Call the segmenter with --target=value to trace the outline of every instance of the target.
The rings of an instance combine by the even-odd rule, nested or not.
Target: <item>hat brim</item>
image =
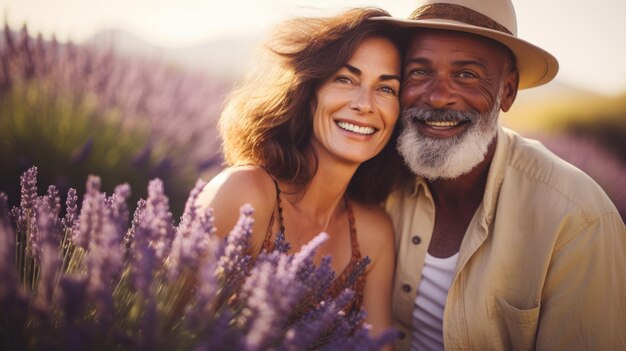
[[[515,56],[520,77],[519,89],[535,87],[546,83],[553,79],[556,75],[559,67],[558,62],[555,57],[546,51],[536,46],[514,36],[503,32],[470,25],[450,20],[436,19],[425,19],[419,20],[399,19],[391,17],[373,17],[371,20],[386,22],[402,28],[426,28],[461,31],[474,34],[489,38],[501,43],[510,49]]]

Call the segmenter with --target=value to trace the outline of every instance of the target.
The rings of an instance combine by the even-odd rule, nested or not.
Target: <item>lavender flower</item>
[[[126,248],[130,249],[133,245],[136,231],[143,219],[146,206],[146,202],[144,199],[140,199],[137,203],[130,229],[127,232],[124,237],[124,244]]]
[[[122,233],[119,229],[118,223],[110,218],[115,216],[110,215],[109,211],[104,211],[103,216],[109,216],[108,221],[106,217],[101,219],[101,225],[98,231],[93,234],[86,260],[88,282],[87,283],[88,297],[97,303],[101,317],[107,320],[112,320],[114,313],[113,301],[111,297],[111,291],[110,282],[117,280],[123,266]]]
[[[248,252],[249,239],[252,233],[252,227],[254,223],[252,216],[254,209],[249,205],[244,205],[240,210],[240,217],[234,228],[227,237],[226,245],[224,251],[224,255],[219,259],[218,270],[224,279],[224,285],[228,286],[240,284],[244,278],[249,268],[251,258]]]
[[[78,215],[77,204],[78,199],[75,188],[70,188],[67,195],[66,202],[66,213],[62,223],[65,229],[65,230],[72,231],[76,228]]]
[[[126,184],[116,186],[114,193],[111,197],[107,199],[109,217],[115,226],[119,236],[123,236],[128,230],[128,224],[129,210],[127,205],[127,201],[131,193],[130,186]]]
[[[218,259],[221,253],[220,241],[216,238],[211,238],[209,247],[206,252],[198,271],[198,283],[195,297],[189,305],[185,312],[185,319],[187,324],[193,330],[200,332],[206,331],[208,321],[205,316],[216,313],[219,307],[216,303],[218,292],[217,265]]]
[[[61,210],[61,205],[58,191],[56,187],[57,186],[51,185],[48,188],[47,193],[44,197],[44,200],[48,202],[48,204],[56,223],[56,218],[58,217]]]
[[[332,269],[331,264],[332,257],[329,255],[323,257],[318,268],[309,273],[304,276],[304,271],[300,271],[296,279],[304,284],[316,294],[313,297],[315,301],[321,300],[329,290],[335,277],[335,273]]]
[[[179,275],[183,271],[187,269],[193,270],[197,269],[202,258],[206,255],[210,245],[209,241],[215,230],[212,210],[200,211],[197,204],[198,197],[207,182],[199,180],[192,190],[186,203],[185,210],[181,218],[180,224],[177,228],[177,234],[172,245],[172,250],[168,259],[169,265],[169,276],[170,280]]]
[[[83,200],[82,207],[79,218],[79,230],[75,233],[73,239],[75,245],[85,250],[87,250],[89,243],[92,239],[92,235],[102,229],[103,211],[102,203],[104,199],[104,194],[100,193],[100,178],[96,176],[89,176],[86,185],[86,193]]]
[[[174,231],[172,215],[169,211],[169,201],[164,192],[162,181],[155,179],[150,182],[148,188],[148,196],[143,216],[143,220],[140,224],[135,233],[135,240],[152,249],[157,260],[156,264],[162,264],[169,253],[174,236]]]
[[[20,205],[21,209],[26,210],[30,210],[33,208],[35,200],[37,197],[37,167],[31,167],[22,175],[20,183],[21,183],[21,200]]]
[[[369,337],[367,327],[362,324],[364,311],[346,314],[343,310],[352,298],[353,292],[347,288],[338,298],[329,298],[326,292],[334,274],[330,268],[330,257],[325,257],[318,268],[313,263],[314,252],[328,236],[322,233],[294,255],[278,250],[261,253],[253,262],[248,254],[253,209],[247,205],[242,207],[239,221],[225,241],[213,236],[213,218],[210,210],[200,212],[196,199],[205,183],[199,181],[189,197],[180,225],[174,226],[160,180],[151,182],[147,200],[139,202],[129,230],[126,201],[131,189],[126,185],[118,186],[111,197],[101,193],[99,178],[89,177],[81,212],[76,219],[76,191],[69,191],[65,218],[61,222],[58,196],[52,187],[45,196],[36,196],[22,208],[14,210],[14,219],[26,218],[29,227],[18,227],[16,237],[7,214],[6,196],[0,193],[0,309],[0,345],[15,349],[28,348],[52,350],[71,349],[151,349],[212,350],[237,349],[245,350],[354,349],[377,349],[388,339]],[[14,236],[28,244],[16,247],[17,257],[13,256]],[[37,184],[33,180],[27,188],[31,189]]]
[[[291,247],[290,243],[286,241],[286,239],[285,234],[281,231],[280,231],[276,234],[275,245],[275,250],[282,253],[288,253],[291,248]]]
[[[331,331],[330,328],[335,328],[338,322],[344,315],[343,309],[353,298],[354,292],[350,290],[346,290],[335,299],[330,301],[323,301],[316,306],[311,310],[289,329],[286,334],[286,339],[284,343],[285,348],[289,350],[296,350],[316,348],[319,344],[328,343],[330,336],[328,335]]]
[[[37,247],[33,247],[34,250],[38,250],[37,254],[39,266],[39,279],[37,293],[37,303],[40,308],[48,308],[52,305],[54,289],[61,260],[60,260],[58,248],[58,211],[50,207],[51,203],[44,198],[40,201],[37,201],[35,206],[37,231],[39,234],[39,243]]]
[[[33,207],[38,195],[37,194],[37,167],[30,167],[20,178],[21,192],[20,208],[15,208],[11,211],[12,217],[14,217],[17,223],[19,233],[28,233],[29,229],[32,225]],[[25,245],[26,241],[18,240]]]
[[[311,261],[316,251],[322,243],[328,239],[328,234],[320,233],[298,253],[294,257],[276,252],[261,255],[252,269],[242,288],[241,299],[245,299],[246,306],[239,321],[248,331],[246,339],[246,345],[249,350],[261,350],[266,349],[272,345],[280,342],[280,337],[285,333],[282,329],[283,325],[287,324],[290,310],[294,309],[307,291],[307,287],[296,279],[297,274]]]

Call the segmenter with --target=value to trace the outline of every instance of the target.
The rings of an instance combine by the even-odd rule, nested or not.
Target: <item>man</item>
[[[496,350],[625,350],[626,343],[626,229],[615,207],[597,184],[584,173],[560,159],[537,142],[526,139],[498,125],[499,110],[509,111],[519,89],[533,87],[551,81],[558,69],[557,60],[544,50],[517,38],[515,12],[509,0],[427,0],[406,20],[377,18],[409,29],[401,97],[403,130],[398,140],[398,149],[417,178],[389,197],[386,206],[394,221],[396,232],[397,264],[394,288],[393,314],[396,327],[400,330],[397,349]]]

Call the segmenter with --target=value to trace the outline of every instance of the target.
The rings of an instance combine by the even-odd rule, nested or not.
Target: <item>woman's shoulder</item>
[[[251,205],[255,211],[255,221],[259,224],[270,218],[276,204],[276,191],[273,179],[265,170],[259,167],[251,166],[237,166],[226,168],[210,180],[204,188],[198,198],[198,204],[201,209],[212,208],[217,221],[221,221],[221,219],[230,219],[238,217],[240,208],[245,204]]]
[[[248,198],[252,199],[267,200],[275,198],[275,186],[272,177],[264,169],[259,167],[245,165],[247,166],[235,166],[224,169],[210,180],[205,187],[201,195],[202,198],[212,197],[222,193],[227,194],[231,197]]]

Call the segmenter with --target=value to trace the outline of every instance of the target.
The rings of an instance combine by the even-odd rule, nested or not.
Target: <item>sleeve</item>
[[[550,265],[543,290],[536,344],[536,350],[626,350],[626,227],[617,213],[611,212],[603,215],[582,227],[579,234],[556,250]]]

